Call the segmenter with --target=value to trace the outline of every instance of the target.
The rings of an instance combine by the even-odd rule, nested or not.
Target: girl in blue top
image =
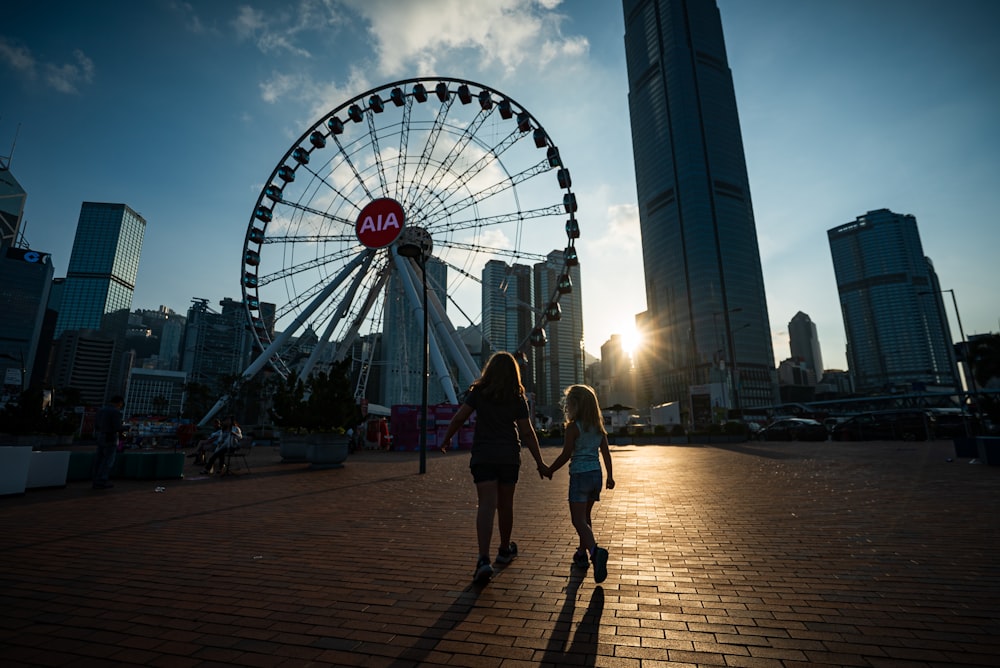
[[[612,470],[612,462],[606,433],[596,393],[587,385],[573,385],[565,389],[563,403],[565,422],[565,437],[563,450],[547,471],[549,477],[569,460],[570,464],[569,504],[572,523],[579,536],[579,547],[573,558],[574,565],[583,568],[588,567],[588,555],[594,566],[594,578],[597,583],[603,582],[607,576],[608,551],[598,546],[593,532],[591,515],[594,503],[599,500],[602,486],[602,475],[599,451],[607,473],[606,487],[610,490],[615,487]]]

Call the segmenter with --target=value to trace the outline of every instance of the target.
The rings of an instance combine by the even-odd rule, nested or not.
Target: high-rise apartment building
[[[924,255],[915,217],[882,209],[871,211],[852,222],[827,230],[847,340],[847,358],[856,391],[860,393],[930,389],[956,389],[961,387],[951,337],[939,284],[930,259]]]
[[[816,327],[808,315],[800,311],[791,320],[788,325],[790,351],[793,358],[802,359],[807,369],[812,371],[817,382],[823,375],[823,366],[821,350]]]
[[[491,352],[501,351],[516,352],[528,339],[535,323],[531,270],[530,266],[518,264],[509,265],[499,259],[486,262],[482,275],[482,334],[489,347]]]
[[[221,312],[216,312],[209,308],[206,299],[195,299],[187,314],[180,370],[187,373],[189,382],[199,383],[219,392],[227,391],[233,378],[241,374],[249,364],[250,348],[250,337],[246,327],[245,308],[242,302],[226,298],[220,302]]]
[[[124,204],[84,202],[82,205],[54,337],[59,337],[64,331],[80,329],[100,329],[105,326],[107,315],[123,314],[119,325],[123,327],[131,306],[146,224],[141,216]]]
[[[777,398],[772,344],[758,244],[732,76],[728,65],[720,16],[715,0],[623,0],[630,113],[648,310],[641,317],[644,348],[639,359],[640,401],[647,404],[689,400],[693,386],[721,386],[729,409],[773,404]]]
[[[539,412],[557,419],[561,414],[559,406],[563,391],[568,385],[583,383],[585,370],[582,295],[579,264],[569,267],[569,275],[574,287],[572,291],[561,295],[558,302],[559,319],[550,317],[545,329],[547,341],[545,345],[532,348],[531,357],[532,363],[528,373],[534,383],[526,383],[527,390],[533,384],[535,401]],[[546,256],[546,260],[533,266],[532,271],[535,311],[540,313],[549,308],[558,290],[559,280],[566,271],[565,252],[561,250],[553,250]]]

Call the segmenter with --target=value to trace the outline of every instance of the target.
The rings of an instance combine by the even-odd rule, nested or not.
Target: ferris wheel
[[[352,358],[356,371],[356,396],[362,397],[373,372],[412,363],[413,324],[423,318],[422,286],[426,295],[431,376],[449,401],[456,403],[456,388],[468,386],[478,375],[479,367],[458,335],[460,327],[478,327],[482,310],[482,274],[487,261],[500,260],[508,266],[552,262],[554,249],[561,265],[552,294],[535,297],[534,325],[518,351],[546,344],[546,325],[560,317],[559,297],[572,290],[570,268],[578,263],[575,242],[579,235],[576,198],[558,148],[538,120],[512,98],[487,86],[460,79],[437,77],[405,79],[369,90],[341,104],[309,127],[278,161],[255,203],[243,244],[241,285],[248,323],[261,352],[243,375],[246,380],[268,365],[282,375],[305,376],[327,363]]]

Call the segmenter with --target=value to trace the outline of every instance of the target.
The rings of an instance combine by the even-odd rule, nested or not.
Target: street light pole
[[[972,401],[972,409],[974,418],[978,417],[977,399],[978,395],[978,391],[977,384],[968,359],[969,347],[964,332],[955,294],[954,289],[942,289],[937,292],[942,293],[949,292],[951,296],[962,343],[962,359],[965,370],[965,383],[967,392],[971,395]],[[925,295],[934,294],[934,291],[923,291],[918,294]]]
[[[400,246],[397,251],[400,256],[416,259],[421,270],[423,323],[422,397],[421,401],[422,419],[419,438],[419,474],[426,474],[427,433],[428,421],[429,332],[428,327],[427,272],[427,257],[422,247],[413,243],[408,243]]]

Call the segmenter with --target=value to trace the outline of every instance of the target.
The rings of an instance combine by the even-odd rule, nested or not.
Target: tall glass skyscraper
[[[125,204],[84,202],[81,209],[54,336],[58,338],[64,331],[82,329],[101,329],[106,316],[113,314],[128,314],[131,306],[146,224],[145,220]]]
[[[822,356],[816,326],[808,315],[800,311],[790,321],[788,325],[790,351],[793,358],[799,358],[805,363],[806,367],[813,371],[817,381],[823,377],[823,367]]]
[[[772,343],[757,239],[732,76],[727,61],[720,15],[714,0],[623,0],[630,112],[648,311],[636,320],[645,338],[641,358],[639,402],[654,404],[675,400],[687,401],[695,385],[723,387],[726,407],[737,409],[774,403],[777,398]]]
[[[860,393],[930,389],[956,389],[961,387],[950,331],[938,280],[930,259],[924,256],[915,217],[884,209],[871,211],[851,222],[829,230],[828,234],[847,341],[847,359],[856,390]]]
[[[531,269],[528,265],[516,264],[510,265],[500,260],[491,260],[486,263],[482,275],[482,334],[491,349],[487,355],[497,351],[516,352],[522,344],[528,340],[535,321],[531,273]]]

